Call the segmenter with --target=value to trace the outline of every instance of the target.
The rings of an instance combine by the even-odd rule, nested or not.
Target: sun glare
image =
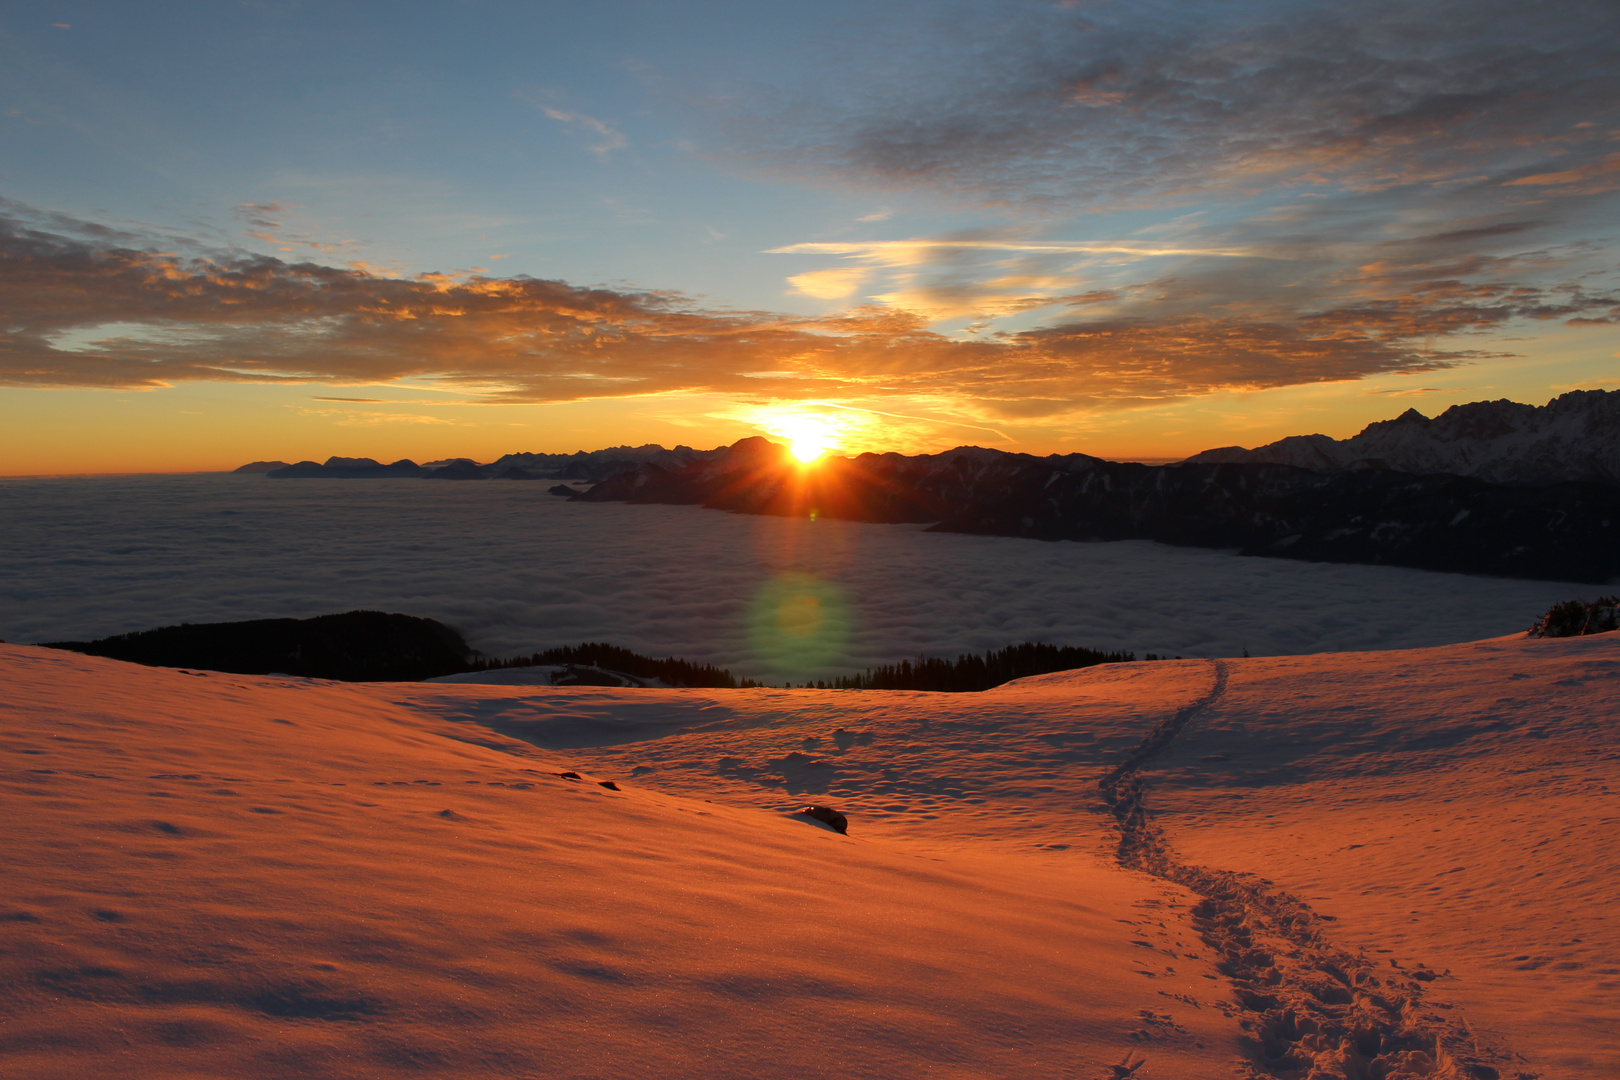
[[[838,443],[837,432],[831,425],[818,417],[806,415],[780,416],[774,426],[776,433],[788,440],[791,454],[800,462],[807,464],[815,461],[828,451],[837,448]]]
[[[829,449],[825,441],[815,438],[802,438],[793,440],[790,448],[793,456],[801,462],[806,463],[813,462]]]

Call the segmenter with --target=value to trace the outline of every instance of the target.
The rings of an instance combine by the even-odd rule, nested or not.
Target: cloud
[[[788,282],[796,291],[811,297],[823,299],[838,299],[850,296],[856,293],[868,274],[864,268],[833,268],[802,273],[788,278]]]
[[[769,254],[833,254],[860,257],[886,265],[915,265],[925,262],[936,252],[996,252],[1097,255],[1127,255],[1139,257],[1191,256],[1234,257],[1253,255],[1252,251],[1193,248],[1112,241],[1095,241],[1053,242],[958,238],[946,237],[875,241],[807,242],[768,249]]]
[[[1570,193],[1585,194],[1596,194],[1620,190],[1620,153],[1615,153],[1594,161],[1590,161],[1576,167],[1555,172],[1540,173],[1506,181],[1505,186],[1528,186],[1561,188]]]
[[[541,110],[551,119],[595,135],[597,139],[590,146],[591,152],[605,159],[612,151],[628,146],[628,139],[611,124],[585,114],[544,105]]]
[[[1074,301],[1082,293],[1086,303],[1097,303],[1102,296],[1117,297],[1118,292],[1094,287],[1100,268],[1130,265],[1140,275],[1138,264],[1167,259],[1257,257],[1256,252],[1216,247],[1192,247],[1129,241],[1040,241],[987,234],[985,229],[971,235],[885,240],[861,240],[797,243],[768,250],[769,254],[838,256],[884,274],[885,282],[868,290],[874,299],[934,322],[965,318],[972,320],[977,331],[999,318]],[[809,295],[836,297],[854,293],[854,284],[835,292],[849,282],[864,283],[872,275],[862,268],[807,272],[790,279],[824,290]]]
[[[1612,135],[1620,114],[1620,10],[1606,0],[1529,7],[1511,0],[1436,0],[1432,3],[1194,3],[1087,6],[1079,11],[1030,6],[953,7],[929,19],[895,19],[840,47],[832,70],[817,64],[813,81],[708,95],[719,151],[747,167],[781,177],[819,176],[875,190],[926,191],[997,207],[1137,206],[1221,193],[1241,197],[1279,185],[1367,191],[1469,178],[1579,174],[1613,152]]]
[[[314,238],[306,234],[307,227],[289,226],[288,219],[296,216],[303,206],[272,201],[261,203],[247,202],[239,204],[234,208],[234,215],[241,224],[245,235],[284,253],[305,249],[322,256],[331,257],[336,254],[355,251],[357,244],[351,239],[336,241]]]
[[[50,214],[25,221],[13,203],[0,228],[0,386],[150,388],[197,380],[363,385],[426,381],[485,402],[531,402],[692,392],[733,394],[752,399],[924,398],[957,402],[958,415],[981,422],[1069,414],[1201,394],[1443,369],[1480,354],[1463,336],[1524,321],[1607,316],[1620,300],[1587,284],[1530,284],[1526,275],[1568,269],[1555,250],[1506,259],[1447,248],[1452,257],[1433,260],[1431,248],[1378,247],[1382,258],[1332,272],[1278,302],[1296,266],[1267,259],[1191,259],[1169,274],[1120,287],[1049,295],[1053,282],[1022,270],[988,282],[1011,299],[1027,286],[1031,304],[1057,304],[1066,314],[1048,326],[965,339],[937,332],[916,312],[871,304],[824,316],[712,309],[676,293],[586,287],[529,277],[380,276],[366,271],[243,253],[185,253],[136,243],[124,233]],[[944,298],[947,284],[917,284]]]

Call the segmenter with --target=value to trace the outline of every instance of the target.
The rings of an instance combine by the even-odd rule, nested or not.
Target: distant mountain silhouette
[[[274,479],[363,479],[418,478],[461,480],[501,479],[516,480],[551,479],[594,482],[649,462],[673,468],[727,453],[727,447],[704,451],[681,445],[671,450],[653,443],[639,447],[624,446],[565,454],[513,453],[485,465],[466,458],[449,459],[421,466],[406,458],[386,465],[369,458],[330,457],[323,463],[304,461],[289,465],[284,462],[257,462],[235,469],[239,473],[262,473]]]
[[[579,501],[692,504],[744,513],[836,518],[883,523],[927,523],[935,531],[1075,540],[1149,539],[1177,545],[1237,549],[1243,554],[1331,562],[1366,563],[1502,576],[1600,583],[1620,574],[1620,488],[1586,481],[1536,487],[1503,485],[1455,475],[1418,476],[1382,468],[1328,473],[1268,463],[1148,465],[1112,462],[1079,454],[1041,457],[966,446],[935,455],[866,454],[799,467],[783,448],[755,437],[740,441],[725,454],[672,469],[650,462],[605,481],[576,497]]]
[[[1498,483],[1544,485],[1575,481],[1620,485],[1620,391],[1587,390],[1568,392],[1540,407],[1503,400],[1455,405],[1432,419],[1410,409],[1395,419],[1373,423],[1356,436],[1340,441],[1321,434],[1294,436],[1254,449],[1228,447],[1204,451],[1186,460],[1185,464],[1254,463],[1290,465],[1325,472],[1370,468],[1421,474],[1467,475]]]
[[[467,459],[462,459],[432,470],[424,471],[424,478],[433,479],[462,480],[486,480],[489,476],[477,464]]]
[[[476,656],[458,632],[435,620],[373,611],[360,610],[305,619],[284,618],[208,624],[182,624],[91,641],[44,643],[50,647],[153,666],[194,668],[242,674],[283,674],[349,681],[412,681],[465,671]]]
[[[267,477],[277,479],[298,478],[352,479],[399,478],[417,478],[425,475],[425,470],[407,458],[385,465],[368,458],[347,458],[331,457],[324,463],[305,461],[266,473]]]

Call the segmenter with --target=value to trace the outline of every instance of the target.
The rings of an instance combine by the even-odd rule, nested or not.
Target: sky
[[[1400,412],[1501,397],[1538,404],[1571,389],[1620,387],[1620,10],[1611,2],[1310,2],[816,3],[112,3],[19,0],[0,9],[0,474],[218,470],[261,459],[494,457],[652,442],[707,446],[816,428],[842,450],[938,451],[960,444],[1154,461],[1318,431],[1341,438]]]

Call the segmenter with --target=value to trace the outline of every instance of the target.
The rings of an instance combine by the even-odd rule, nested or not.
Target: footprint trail
[[[1262,879],[1181,862],[1147,814],[1143,770],[1188,724],[1225,697],[1230,665],[1216,659],[1212,690],[1153,728],[1126,760],[1098,781],[1120,831],[1117,854],[1120,864],[1181,885],[1201,897],[1191,912],[1195,928],[1221,959],[1217,967],[1234,985],[1240,1023],[1249,1034],[1249,1077],[1293,1080],[1502,1080],[1502,1066],[1513,1057],[1503,1048],[1482,1042],[1467,1024],[1439,1014],[1450,1006],[1425,1000],[1425,982],[1435,978],[1431,971],[1379,970],[1363,953],[1346,950],[1327,940],[1323,921],[1306,903]],[[1515,1072],[1514,1080],[1534,1080],[1538,1074]]]

